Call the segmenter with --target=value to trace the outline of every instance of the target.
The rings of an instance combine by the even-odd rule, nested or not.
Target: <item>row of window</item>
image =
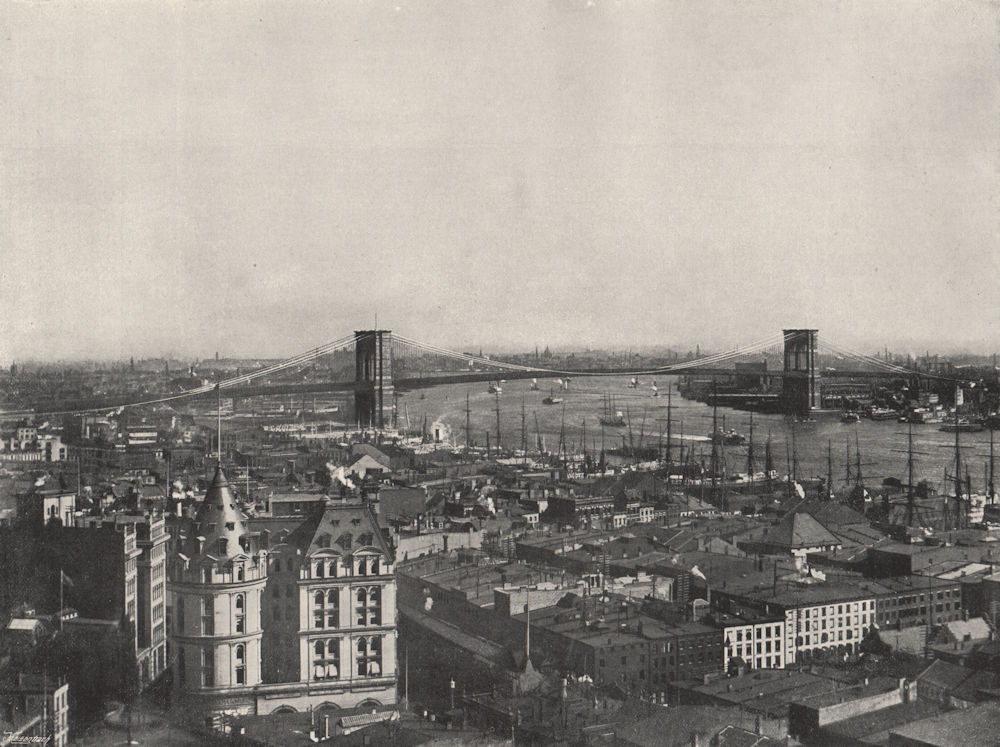
[[[358,638],[354,646],[354,677],[378,677],[382,675],[382,636],[366,636]],[[339,679],[341,675],[340,648],[341,638],[324,639],[313,642],[312,679]]]
[[[201,622],[200,631],[201,635],[215,635],[215,601],[213,596],[205,596],[200,598],[200,618]],[[238,634],[246,632],[246,596],[241,593],[234,596],[233,611],[233,631]],[[178,596],[176,602],[176,630],[183,633],[185,629],[185,600],[183,596]]]
[[[203,648],[200,653],[200,678],[202,687],[213,687],[216,683],[216,675],[213,648]],[[244,644],[239,644],[234,647],[233,654],[233,675],[232,682],[237,685],[246,684],[246,648]],[[184,681],[186,674],[186,663],[185,650],[182,646],[178,652],[177,666],[179,678]]]
[[[377,586],[359,588],[355,590],[354,625],[359,626],[381,625],[381,587]],[[318,629],[339,627],[339,589],[333,589],[325,591],[317,590],[313,596],[313,627]]]
[[[311,578],[334,578],[347,575],[364,576],[377,576],[388,572],[388,568],[382,561],[382,556],[376,555],[374,556],[361,556],[354,558],[351,566],[343,566],[338,559],[315,561],[311,567]],[[280,559],[274,559],[274,572],[280,572]]]
[[[764,626],[757,629],[757,637],[762,638],[773,637],[777,638],[781,637],[781,625],[774,625],[772,626]],[[739,627],[735,632],[735,641],[742,642],[744,631]],[[752,640],[753,631],[746,629],[746,638],[748,641]]]

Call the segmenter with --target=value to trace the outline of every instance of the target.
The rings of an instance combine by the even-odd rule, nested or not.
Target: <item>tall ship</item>
[[[605,394],[603,400],[603,407],[601,416],[599,418],[599,423],[604,426],[617,427],[623,427],[626,423],[624,413],[620,410],[615,409],[614,402],[609,394]]]

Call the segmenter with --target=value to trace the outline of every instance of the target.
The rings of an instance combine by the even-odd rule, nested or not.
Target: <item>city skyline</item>
[[[355,6],[293,3],[279,9],[215,3],[198,6],[112,5],[7,5],[2,20],[9,49],[0,70],[9,103],[0,145],[0,178],[6,197],[0,291],[12,310],[0,324],[0,362],[88,358],[249,356],[285,357],[374,323],[446,346],[608,348],[685,344],[726,350],[790,327],[808,327],[864,350],[992,352],[1000,347],[997,208],[998,32],[989,3],[900,5],[759,3],[698,5],[583,2],[496,5],[396,3]]]

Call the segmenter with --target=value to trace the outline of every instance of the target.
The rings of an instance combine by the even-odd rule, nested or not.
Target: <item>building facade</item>
[[[267,552],[254,546],[222,469],[218,468],[192,523],[179,528],[169,562],[167,587],[171,604],[171,656],[174,666],[174,686],[177,696],[192,707],[192,712],[204,715],[224,712],[253,713],[252,689],[261,683],[261,608],[263,592],[267,579]]]
[[[176,693],[192,705],[192,713],[208,720],[222,713],[259,714],[388,705],[396,703],[396,590],[393,553],[369,507],[359,504],[319,504],[305,516],[286,516],[248,520],[242,515],[220,467],[192,521],[179,522],[175,530],[169,560],[170,643]]]

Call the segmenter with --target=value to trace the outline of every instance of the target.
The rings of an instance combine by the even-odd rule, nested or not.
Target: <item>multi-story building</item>
[[[18,497],[17,514],[19,520],[26,523],[33,528],[38,528],[55,520],[59,521],[64,527],[73,526],[76,509],[76,494],[72,491],[63,490],[44,486],[39,486]]]
[[[360,504],[322,504],[306,515],[256,519],[252,524],[241,514],[222,469],[218,468],[193,520],[174,526],[167,583],[170,600],[170,647],[178,695],[192,705],[191,713],[208,717],[222,712],[260,714],[330,708],[389,705],[396,702],[396,614],[394,556],[370,508]]]
[[[734,660],[741,660],[750,668],[759,669],[783,668],[785,664],[785,618],[780,615],[760,615],[751,610],[744,610],[742,615],[717,615],[711,623],[722,629],[724,638],[723,671],[728,673]]]
[[[268,544],[270,569],[263,604],[264,650],[263,667],[265,683],[287,683],[286,696],[301,708],[326,704],[341,707],[390,704],[396,701],[396,647],[397,631],[394,553],[382,533],[374,514],[367,505],[333,503],[320,507],[289,531],[286,520],[260,520],[261,539]]]
[[[261,601],[267,578],[267,552],[255,546],[220,465],[192,522],[178,528],[168,565],[167,588],[171,603],[170,650],[175,669],[173,681],[179,699],[188,705],[190,714],[207,715],[223,712],[253,712],[252,688],[261,683]]]
[[[20,673],[9,682],[0,682],[0,724],[4,725],[0,736],[0,745],[32,744],[41,744],[53,747],[65,747],[68,743],[69,685],[64,681],[38,674]]]
[[[784,617],[784,641],[783,652],[786,666],[819,655],[849,655],[857,652],[857,647],[876,620],[876,594],[872,589],[857,585],[823,583],[812,585],[797,585],[733,594],[720,590],[713,591],[713,597],[720,610],[726,613],[741,612],[744,604],[767,615],[779,615]]]
[[[136,629],[136,655],[142,683],[147,683],[156,679],[165,670],[167,663],[166,630],[166,547],[168,538],[162,513],[152,512],[143,514],[123,513],[108,514],[98,517],[87,517],[81,520],[81,527],[98,527],[103,525],[130,526],[134,529],[135,547],[139,550],[136,560],[134,615],[130,614]],[[128,607],[131,602],[131,597],[126,603]]]

